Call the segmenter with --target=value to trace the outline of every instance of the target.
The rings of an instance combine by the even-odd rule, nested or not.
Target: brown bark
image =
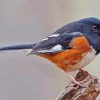
[[[71,83],[67,86],[66,87],[58,96],[56,99],[57,100],[96,100],[96,99],[100,92],[100,84],[97,78],[91,75],[87,72],[82,70],[80,70],[76,76],[76,81],[81,82],[79,83],[83,86],[80,86],[74,83],[75,82],[69,82]]]

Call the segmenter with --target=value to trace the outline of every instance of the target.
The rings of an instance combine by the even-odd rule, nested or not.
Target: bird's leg
[[[84,87],[81,83],[81,82],[76,81],[74,77],[69,73],[68,74],[70,78],[71,78],[74,83],[82,87]]]

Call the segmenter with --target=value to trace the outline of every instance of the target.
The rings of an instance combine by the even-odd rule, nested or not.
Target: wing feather
[[[73,38],[78,37],[84,36],[83,35],[83,34],[79,32],[76,32],[70,33],[65,32],[61,34],[53,34],[45,39],[44,39],[38,43],[37,44],[31,51],[29,54],[40,54],[49,53],[47,54],[51,53],[55,53],[60,52],[64,50],[69,49],[71,48],[70,43],[71,42]]]

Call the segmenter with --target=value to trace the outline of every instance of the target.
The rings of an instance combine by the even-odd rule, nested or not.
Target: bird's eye
[[[97,27],[98,26],[94,25],[92,27],[94,31],[97,31]]]

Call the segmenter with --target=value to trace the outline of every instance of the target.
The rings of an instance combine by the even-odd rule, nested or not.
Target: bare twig
[[[91,75],[87,72],[82,70],[80,70],[76,76],[75,80],[76,79],[79,83],[80,82],[83,87],[82,87],[78,85],[73,82],[69,82],[71,83],[60,93],[56,99],[57,100],[96,100],[96,97],[99,95],[100,91],[100,84],[97,78]]]

